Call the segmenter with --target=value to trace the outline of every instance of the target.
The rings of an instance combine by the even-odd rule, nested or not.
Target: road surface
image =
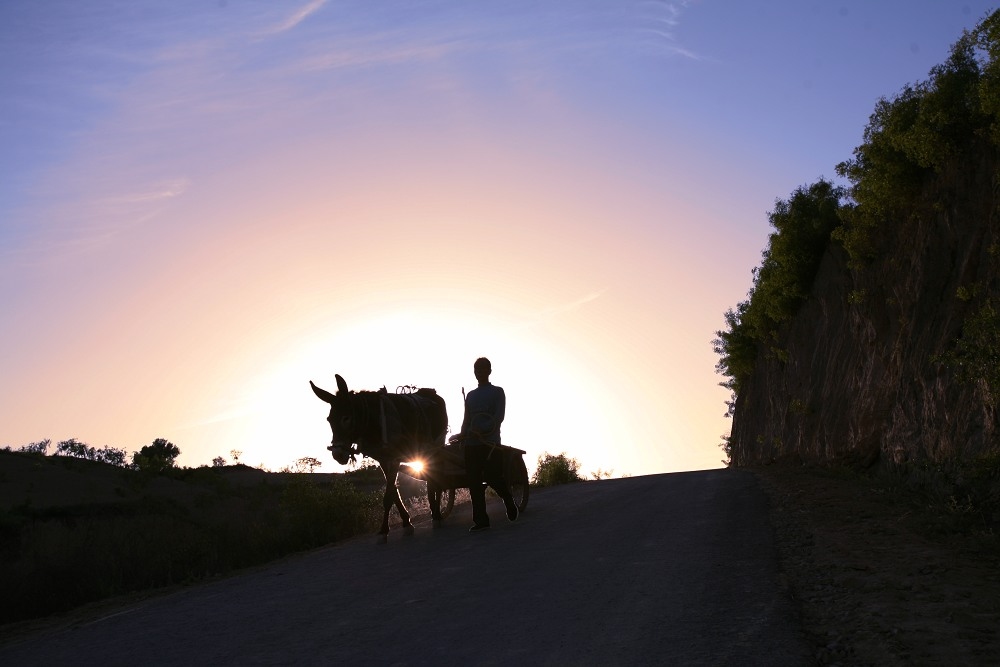
[[[491,504],[492,529],[471,535],[469,506],[459,506],[441,529],[421,522],[412,538],[395,531],[384,546],[368,535],[225,579],[185,589],[24,638],[0,647],[0,665],[561,665],[807,665],[811,654],[786,593],[780,587],[765,498],[751,473],[729,470],[713,470],[587,482],[532,491],[529,508],[516,523],[508,522],[500,504]]]

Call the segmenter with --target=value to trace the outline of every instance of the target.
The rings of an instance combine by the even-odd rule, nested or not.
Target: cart
[[[410,464],[404,464],[400,469],[405,475],[428,482],[428,494],[435,488],[441,492],[440,511],[442,518],[446,518],[454,508],[456,489],[469,487],[469,481],[466,474],[464,458],[464,444],[456,443],[433,450],[422,463],[422,467],[418,468]],[[487,445],[493,448],[490,456],[501,456],[504,475],[510,486],[512,494],[519,511],[524,512],[527,506],[529,497],[529,479],[523,456],[528,452],[508,445]]]

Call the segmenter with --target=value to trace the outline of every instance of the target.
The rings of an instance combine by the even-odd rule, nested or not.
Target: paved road
[[[187,589],[0,648],[1,665],[653,665],[803,665],[812,663],[791,606],[779,587],[765,499],[750,473],[717,470],[626,478],[534,490],[528,510],[516,523],[508,523],[500,506],[491,506],[492,529],[470,535],[468,506],[459,507],[442,529],[420,523],[413,538],[394,533],[384,546],[367,536],[221,581]]]

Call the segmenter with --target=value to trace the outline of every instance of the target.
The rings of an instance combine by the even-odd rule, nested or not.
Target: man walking
[[[505,394],[503,389],[490,383],[491,363],[487,358],[481,357],[474,362],[474,373],[479,386],[468,393],[465,402],[465,410],[461,432],[451,440],[463,442],[465,464],[473,510],[474,525],[470,529],[471,533],[488,529],[490,522],[486,509],[484,481],[503,499],[509,520],[514,521],[518,515],[518,510],[503,470],[503,454],[496,446],[501,444],[500,427],[505,415]]]

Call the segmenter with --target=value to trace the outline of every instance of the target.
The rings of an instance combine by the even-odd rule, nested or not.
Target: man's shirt
[[[465,413],[461,431],[463,436],[471,436],[468,444],[477,444],[481,442],[493,444],[501,444],[500,427],[505,415],[505,394],[503,389],[486,382],[468,393],[465,403]]]

